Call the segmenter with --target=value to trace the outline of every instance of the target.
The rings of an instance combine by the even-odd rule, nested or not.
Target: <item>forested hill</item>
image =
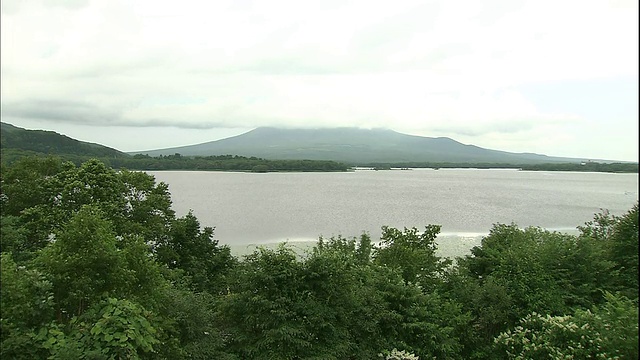
[[[1,123],[0,134],[0,148],[4,149],[15,149],[47,154],[64,154],[105,158],[128,158],[130,155],[112,148],[97,144],[80,141],[52,131],[36,130],[29,130],[21,128],[5,123]]]
[[[340,161],[354,165],[361,165],[377,163],[404,163],[408,162],[437,163],[492,163],[525,164],[555,163],[560,162],[579,163],[587,159],[564,158],[528,153],[514,153],[487,149],[472,145],[466,145],[445,137],[434,138],[409,135],[383,129],[336,128],[332,129],[285,129],[264,127],[256,129],[241,135],[220,140],[195,145],[139,152],[153,156],[174,154],[203,156],[221,154],[235,154],[245,156],[254,156],[270,159],[307,159]]]
[[[316,172],[339,171],[346,171],[349,167],[344,164],[333,161],[315,160],[268,160],[260,158],[224,154],[212,156],[183,156],[176,154],[153,157],[142,155],[132,156],[123,152],[101,145],[79,141],[52,131],[24,129],[2,122],[0,147],[2,164],[7,165],[27,156],[55,156],[78,165],[92,158],[96,158],[115,168],[124,168],[132,170],[193,170],[262,172],[285,171]]]

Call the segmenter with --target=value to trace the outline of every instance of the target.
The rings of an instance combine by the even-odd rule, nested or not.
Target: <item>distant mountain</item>
[[[379,129],[336,128],[330,129],[284,129],[265,127],[256,129],[240,135],[220,140],[194,145],[147,151],[140,151],[131,154],[146,154],[152,156],[180,154],[186,156],[203,156],[228,154],[285,160],[290,159],[331,160],[354,164],[425,162],[434,163],[492,163],[531,164],[561,162],[579,162],[583,159],[554,157],[530,153],[514,153],[487,149],[471,145],[466,145],[446,137],[425,137],[403,134],[391,130]]]
[[[26,151],[46,154],[65,155],[71,155],[95,157],[106,158],[128,158],[130,155],[112,148],[97,144],[80,141],[52,131],[36,130],[27,130],[4,122],[0,124],[0,147],[3,151],[8,150],[13,150]]]

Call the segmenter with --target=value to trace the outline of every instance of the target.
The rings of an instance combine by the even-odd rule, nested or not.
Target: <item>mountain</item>
[[[3,151],[10,150],[26,151],[39,153],[61,155],[71,155],[106,158],[128,158],[130,155],[112,148],[97,144],[80,141],[52,131],[36,130],[29,130],[6,123],[2,122],[0,125],[0,147]]]
[[[527,164],[562,162],[579,162],[583,159],[554,157],[530,153],[514,153],[487,149],[471,145],[466,145],[446,137],[425,137],[403,134],[391,130],[381,129],[336,128],[330,129],[286,129],[263,127],[233,137],[194,145],[147,151],[140,151],[132,154],[146,154],[152,156],[180,154],[187,156],[203,156],[228,154],[285,160],[292,159],[331,160],[354,164],[426,162],[433,163],[494,163]]]

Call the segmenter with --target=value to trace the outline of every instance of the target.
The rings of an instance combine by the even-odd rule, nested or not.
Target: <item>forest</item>
[[[102,156],[98,157],[86,155],[67,153],[54,153],[50,154],[19,149],[2,149],[2,163],[10,165],[24,157],[46,157],[55,156],[78,165],[92,159],[97,159],[109,166],[117,169],[122,168],[133,170],[153,171],[168,170],[219,171],[235,171],[264,173],[265,172],[334,172],[347,171],[350,167],[342,163],[333,161],[315,160],[271,160],[254,157],[247,157],[235,155],[189,156],[183,156],[177,153],[172,155],[162,155],[155,157],[141,154],[120,156]]]
[[[239,258],[215,238],[214,228],[203,226],[192,212],[180,217],[174,212],[168,186],[147,173],[113,168],[96,158],[77,164],[54,157],[24,157],[0,168],[1,272],[0,358],[5,359],[545,359],[638,359],[638,203],[622,216],[603,211],[581,225],[576,236],[534,227],[520,228],[515,224],[497,224],[467,256],[451,259],[437,256],[436,240],[441,226],[433,224],[401,229],[383,227],[380,240],[369,236],[320,238],[311,249],[300,255],[285,243],[275,248],[260,248]]]

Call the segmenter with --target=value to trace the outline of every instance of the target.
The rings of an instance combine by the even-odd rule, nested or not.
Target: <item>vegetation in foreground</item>
[[[638,203],[621,217],[602,212],[581,227],[577,237],[533,227],[522,229],[514,224],[496,224],[478,247],[456,262],[436,256],[437,225],[427,225],[424,230],[384,228],[380,244],[374,244],[366,233],[357,238],[320,239],[315,247],[303,256],[298,256],[284,244],[275,249],[260,249],[239,259],[213,237],[213,228],[203,227],[192,213],[176,218],[167,185],[142,172],[116,171],[96,159],[77,165],[54,158],[26,158],[2,167],[0,184],[1,256],[1,278],[0,357],[16,359],[375,359],[521,359],[638,358]]]

